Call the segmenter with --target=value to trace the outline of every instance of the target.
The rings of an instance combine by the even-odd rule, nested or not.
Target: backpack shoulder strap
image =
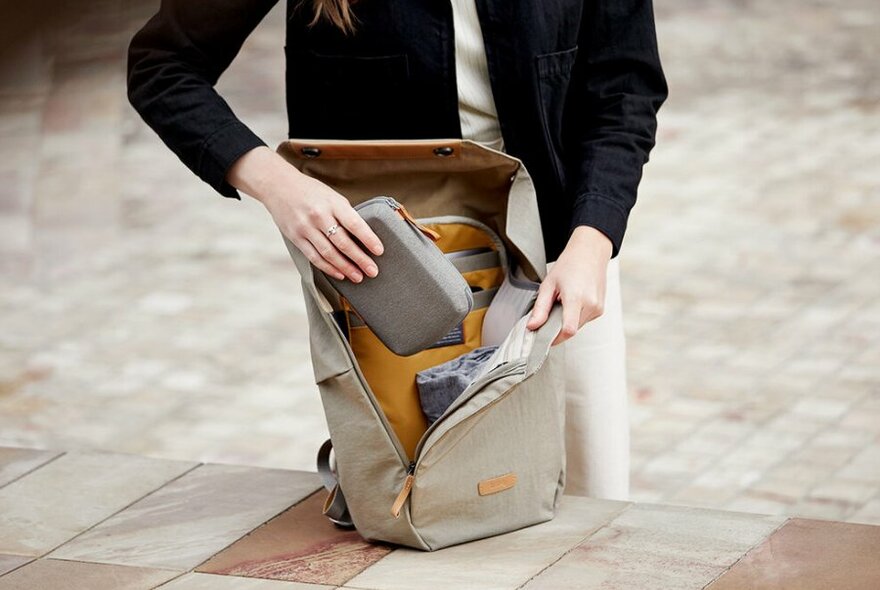
[[[318,450],[317,459],[317,467],[324,486],[329,492],[324,504],[323,513],[330,520],[340,526],[347,528],[355,528],[349,514],[345,499],[335,474],[330,465],[330,453],[332,449],[332,439],[327,439]]]

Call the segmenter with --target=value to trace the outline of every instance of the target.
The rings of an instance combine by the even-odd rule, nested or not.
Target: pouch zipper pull
[[[415,220],[402,204],[390,198],[386,198],[386,200],[390,206],[396,210],[403,218],[413,224],[418,229],[435,242],[441,238],[440,234]]]
[[[404,485],[394,502],[391,509],[391,513],[395,518],[399,518],[400,512],[404,503],[411,491],[414,480],[415,461],[411,461],[408,468],[406,477],[404,481]]]

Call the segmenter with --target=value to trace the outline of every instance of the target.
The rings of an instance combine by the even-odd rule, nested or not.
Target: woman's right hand
[[[246,153],[235,162],[227,174],[227,180],[233,186],[263,203],[284,235],[300,250],[313,265],[326,273],[339,279],[348,278],[354,282],[360,282],[365,274],[373,278],[378,272],[376,264],[352,238],[356,238],[375,255],[382,255],[383,246],[378,237],[345,197],[321,181],[303,174],[268,147],[262,146]],[[330,236],[326,232],[334,224],[339,228]]]

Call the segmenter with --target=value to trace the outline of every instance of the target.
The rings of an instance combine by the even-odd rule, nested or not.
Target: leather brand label
[[[497,493],[513,487],[517,481],[517,477],[515,473],[509,473],[504,475],[484,480],[478,483],[478,491],[481,496]]]

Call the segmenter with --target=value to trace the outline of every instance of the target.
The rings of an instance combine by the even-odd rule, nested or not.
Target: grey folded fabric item
[[[493,345],[479,347],[448,361],[416,373],[416,382],[419,392],[421,406],[430,424],[437,420],[455,399],[464,391],[498,347]]]
[[[485,314],[482,326],[481,341],[482,345],[498,345],[503,342],[518,320],[529,312],[533,306],[541,283],[529,280],[520,268],[511,267],[514,272],[509,271]]]

